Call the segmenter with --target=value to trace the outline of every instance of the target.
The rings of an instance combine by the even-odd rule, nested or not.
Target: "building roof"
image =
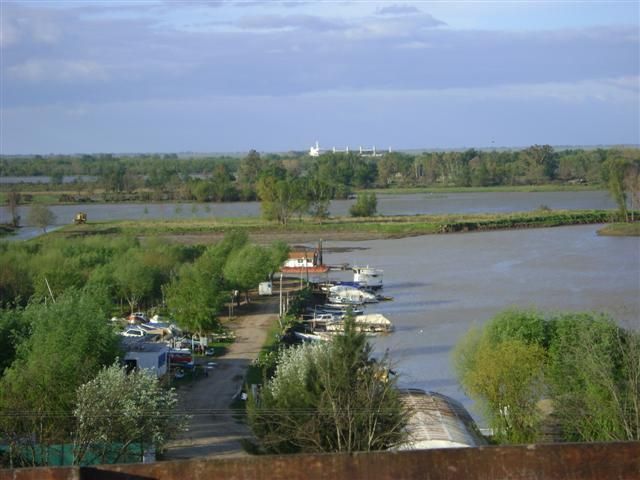
[[[325,265],[320,265],[316,266],[308,267],[301,266],[303,267],[281,267],[280,270],[282,273],[289,274],[294,274],[307,273],[311,274],[318,273],[325,273],[329,271],[329,267]]]
[[[410,389],[402,392],[402,399],[404,403],[412,412],[407,427],[409,435],[409,442],[399,448],[400,450],[436,448],[481,446],[487,443],[480,433],[473,419],[461,403],[447,396],[434,392],[427,392],[417,389]]]
[[[302,251],[293,251],[288,253],[288,258],[291,259],[306,258],[313,259],[314,254],[312,253],[314,252]]]

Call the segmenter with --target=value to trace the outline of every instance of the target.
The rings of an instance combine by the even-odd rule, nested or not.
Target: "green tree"
[[[201,264],[186,264],[181,267],[177,276],[168,284],[164,287],[165,301],[172,316],[181,328],[201,335],[206,331],[214,329],[218,324],[217,315],[224,304],[225,294],[212,276],[208,274]]]
[[[355,204],[351,206],[350,211],[351,216],[358,217],[366,217],[375,216],[377,209],[377,198],[375,193],[360,193],[357,197]]]
[[[14,465],[35,465],[39,458],[46,465],[48,445],[67,441],[73,428],[70,420],[77,387],[94,377],[101,367],[111,364],[119,353],[119,339],[108,320],[109,314],[107,298],[102,291],[69,289],[54,302],[29,304],[24,311],[22,319],[30,325],[31,334],[18,345],[16,358],[0,380],[0,435],[13,446],[20,447],[11,451],[22,453],[14,460]]]
[[[565,313],[555,320],[553,338],[549,351],[549,389],[556,404],[556,411],[562,425],[564,435],[567,440],[584,441],[640,440],[640,333],[632,331],[624,331],[610,319],[604,316],[580,313]]]
[[[541,417],[537,405],[544,391],[543,377],[544,373],[545,352],[540,346],[516,340],[505,340],[494,343],[485,338],[477,336],[465,339],[455,354],[457,358],[456,367],[460,381],[468,395],[479,401],[497,440],[507,443],[522,443],[536,441]]]
[[[240,195],[243,200],[254,200],[256,196],[256,184],[265,166],[265,161],[261,158],[259,153],[252,149],[245,158],[242,159],[238,168],[238,183],[240,191]]]
[[[228,283],[234,288],[245,292],[245,299],[249,302],[249,290],[257,288],[259,283],[268,279],[274,270],[272,263],[272,258],[268,250],[260,246],[248,244],[230,254],[224,268],[224,276]]]
[[[251,398],[248,407],[250,426],[266,451],[274,453],[315,452],[347,452],[381,450],[391,448],[405,440],[405,429],[408,413],[401,403],[395,381],[388,377],[388,359],[377,362],[370,358],[371,349],[363,334],[355,332],[353,320],[347,320],[343,333],[327,344],[309,344],[281,351],[274,377],[265,384],[258,398]]]
[[[128,303],[130,312],[133,312],[143,299],[149,296],[153,291],[155,279],[154,278],[154,272],[144,263],[141,251],[132,249],[114,261],[115,276],[115,280],[118,292]]]
[[[286,179],[279,180],[276,176],[269,175],[261,177],[258,183],[258,194],[261,201],[261,207],[264,218],[271,220],[276,220],[281,224],[286,225],[291,217],[296,213],[300,214],[306,210],[309,204],[302,180],[298,179]]]
[[[82,464],[89,459],[98,463],[119,463],[126,459],[133,444],[139,449],[139,459],[151,446],[160,452],[167,440],[184,428],[185,418],[176,414],[177,396],[173,390],[163,388],[152,373],[144,370],[127,373],[125,369],[116,363],[100,371],[95,378],[77,388],[75,408],[73,412],[76,422],[76,428],[74,434],[74,464]]]
[[[47,227],[55,222],[56,216],[50,209],[43,205],[39,204],[35,204],[31,206],[29,211],[27,220],[30,224],[38,227],[42,229],[45,234]]]
[[[625,221],[628,221],[627,201],[627,195],[625,181],[625,174],[628,164],[624,159],[617,157],[611,158],[607,161],[606,179],[609,190],[618,207],[620,217]]]

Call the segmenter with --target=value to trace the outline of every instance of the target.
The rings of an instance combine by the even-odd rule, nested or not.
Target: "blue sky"
[[[397,149],[517,146],[546,143],[558,145],[640,144],[640,4],[636,1],[581,2],[545,1],[491,2],[249,1],[38,1],[2,2],[0,24],[1,83],[0,153],[159,152],[204,152],[305,150],[318,139],[322,147],[372,145]]]

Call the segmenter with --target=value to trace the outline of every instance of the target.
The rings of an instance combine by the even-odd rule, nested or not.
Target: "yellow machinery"
[[[77,212],[74,218],[74,223],[77,224],[85,224],[87,220],[87,214],[84,212]]]

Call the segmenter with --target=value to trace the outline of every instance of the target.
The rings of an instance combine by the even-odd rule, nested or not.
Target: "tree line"
[[[333,198],[344,198],[351,189],[394,186],[460,186],[534,185],[552,182],[567,182],[599,184],[606,182],[605,164],[615,158],[632,162],[640,160],[640,151],[635,148],[600,148],[591,150],[577,149],[556,150],[548,145],[535,145],[521,150],[475,150],[412,153],[388,152],[379,157],[364,157],[354,152],[342,153],[326,153],[315,159],[301,152],[261,155],[253,149],[245,157],[216,156],[181,158],[174,154],[126,156],[109,155],[0,157],[0,176],[50,175],[56,181],[60,181],[63,175],[90,175],[98,177],[98,184],[110,192],[124,192],[142,188],[178,191],[181,186],[193,199],[223,201],[255,199],[258,195],[257,180],[261,176],[277,173],[273,168],[282,168],[293,177],[307,177],[333,185]],[[205,188],[198,180],[213,184]],[[233,189],[228,189],[227,181],[232,184]]]

